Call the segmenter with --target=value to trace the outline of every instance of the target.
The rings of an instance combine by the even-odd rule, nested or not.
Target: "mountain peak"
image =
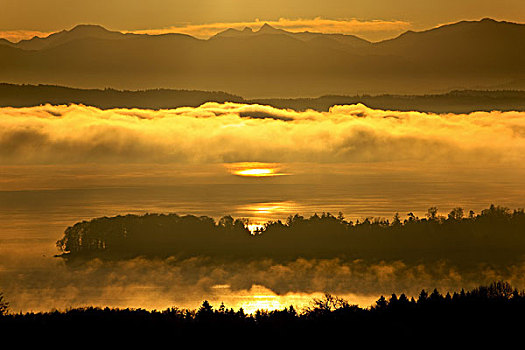
[[[246,27],[242,30],[231,28],[225,30],[215,35],[214,37],[244,37],[252,35],[263,34],[286,34],[287,32],[273,27],[267,23],[265,23],[259,29],[255,31],[250,27]]]
[[[281,30],[276,28],[272,26],[267,23],[264,23],[258,31],[258,32],[265,33],[277,32],[281,32]]]
[[[484,18],[479,22],[497,22],[497,21],[491,18],[487,17],[485,18]]]
[[[81,34],[90,33],[94,33],[111,32],[102,26],[94,24],[79,24],[74,27],[68,31],[66,32],[73,33],[83,33]]]
[[[63,44],[67,42],[79,39],[88,38],[115,39],[121,39],[126,37],[126,35],[119,32],[108,30],[102,26],[93,24],[79,24],[69,30],[64,30],[50,34],[46,37],[34,37],[31,39],[20,41],[17,45],[18,48],[33,50],[38,50]]]

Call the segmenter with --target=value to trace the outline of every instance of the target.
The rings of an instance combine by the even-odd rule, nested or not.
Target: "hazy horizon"
[[[343,20],[326,19],[318,17],[311,19],[302,19],[294,20],[283,18],[276,20],[263,20],[257,19],[256,21],[216,23],[189,25],[185,27],[174,27],[159,29],[142,29],[138,30],[120,29],[114,29],[97,22],[78,23],[68,27],[53,31],[45,32],[18,29],[10,31],[0,31],[0,37],[9,41],[14,44],[33,39],[44,39],[54,34],[71,31],[78,27],[100,27],[110,31],[125,34],[131,34],[157,36],[168,34],[183,34],[204,40],[209,40],[215,36],[233,29],[238,32],[249,31],[257,34],[265,25],[291,33],[302,33],[306,32],[324,34],[347,35],[356,37],[374,43],[391,40],[409,32],[425,32],[458,22],[445,22],[432,26],[415,29],[411,27],[408,22],[375,20],[369,21],[361,21],[357,19]],[[381,31],[381,27],[392,28],[393,33],[377,36],[363,35],[358,29],[352,32],[352,27],[358,27],[368,28],[372,31]],[[503,19],[488,17],[481,17],[462,21],[473,22],[489,19],[504,22],[510,22]],[[525,21],[509,21],[518,24],[525,24]]]
[[[312,33],[292,33],[265,25],[259,32],[229,30],[204,41],[185,35],[140,35],[111,32],[97,26],[78,26],[68,32],[61,32],[42,39],[27,40],[14,44],[6,40],[0,41],[0,82],[61,85],[83,88],[107,88],[139,90],[162,88],[216,91],[223,91],[249,98],[272,98],[313,97],[323,95],[402,94],[432,94],[464,89],[525,89],[524,64],[520,54],[524,51],[525,25],[485,18],[480,21],[464,21],[421,32],[408,32],[391,40],[373,43],[352,36]]]
[[[350,2],[338,0],[328,0],[321,4],[309,1],[288,0],[284,2],[252,0],[244,1],[242,5],[234,2],[224,0],[211,2],[207,0],[188,1],[184,0],[175,1],[157,0],[152,4],[135,1],[94,2],[87,4],[55,0],[43,3],[35,0],[27,0],[19,1],[9,0],[2,3],[3,11],[6,15],[0,30],[14,32],[22,30],[48,33],[70,28],[79,23],[93,23],[102,25],[112,30],[127,31],[167,30],[175,28],[184,28],[195,31],[202,30],[226,29],[230,27],[243,27],[250,23],[278,22],[280,18],[287,22],[282,24],[282,29],[309,28],[313,31],[317,28],[331,29],[342,33],[368,35],[375,39],[392,37],[406,30],[423,30],[462,20],[478,20],[488,17],[516,22],[524,22],[525,5],[520,0],[506,0],[503,4],[485,0],[438,1],[426,1],[402,0],[393,7],[390,2],[383,0],[368,1],[358,0]],[[339,26],[311,23],[317,18],[343,23]]]

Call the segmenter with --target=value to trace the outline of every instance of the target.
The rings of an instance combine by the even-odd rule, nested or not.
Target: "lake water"
[[[97,276],[106,276],[91,286],[82,282],[56,258],[55,241],[61,237],[65,228],[79,221],[97,217],[133,213],[169,213],[207,215],[217,219],[224,215],[248,218],[255,224],[281,219],[294,214],[311,215],[315,212],[344,213],[345,217],[353,220],[374,217],[390,218],[398,211],[402,217],[410,212],[423,217],[430,206],[437,206],[443,216],[456,205],[477,212],[493,203],[513,208],[525,207],[525,168],[507,169],[493,166],[467,167],[434,164],[415,167],[404,163],[338,164],[281,164],[288,175],[270,178],[247,178],[232,175],[223,164],[182,166],[178,165],[12,166],[3,167],[0,198],[0,273],[2,286],[16,310],[37,310],[91,303],[103,305],[161,308],[170,306],[174,303],[194,307],[204,298],[250,309],[259,307],[278,308],[292,303],[303,304],[323,291],[302,287],[290,287],[288,292],[277,294],[261,278],[256,285],[247,284],[230,289],[230,280],[244,272],[213,280],[206,288],[197,288],[201,280],[192,281],[191,272],[183,272],[183,283],[175,267],[149,266],[144,274],[164,276],[169,275],[172,279],[160,277],[153,281],[135,277],[135,268],[121,266],[110,272],[97,266]],[[368,305],[377,295],[353,290],[346,294],[362,305]],[[189,298],[167,297],[178,284]],[[197,274],[212,275],[217,272],[206,263]],[[114,274],[126,275],[126,281],[121,284],[112,279]],[[98,295],[94,288],[115,288]],[[268,267],[254,267],[254,275]],[[191,294],[192,287],[199,291]],[[95,279],[91,274],[85,279]]]
[[[525,168],[503,169],[498,168],[456,169],[438,167],[412,168],[387,163],[383,164],[320,165],[315,164],[287,165],[294,175],[276,178],[243,178],[228,174],[221,165],[182,167],[170,173],[170,166],[127,166],[118,170],[118,175],[112,172],[116,167],[109,166],[93,169],[85,166],[71,167],[62,170],[58,167],[4,167],[2,175],[4,180],[0,194],[0,242],[21,248],[25,245],[40,246],[45,255],[54,252],[53,244],[62,234],[66,227],[80,221],[102,216],[149,213],[168,213],[206,215],[217,219],[225,215],[248,218],[255,224],[281,219],[294,214],[310,215],[327,211],[335,215],[340,212],[352,220],[374,217],[390,218],[398,211],[402,217],[410,211],[422,217],[430,206],[437,206],[443,216],[452,208],[458,206],[478,212],[493,203],[514,209],[525,206]]]

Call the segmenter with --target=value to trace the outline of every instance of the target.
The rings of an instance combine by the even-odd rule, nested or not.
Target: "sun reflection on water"
[[[278,163],[271,163],[249,162],[243,162],[241,163],[236,163],[224,164],[231,174],[238,176],[245,177],[254,177],[259,178],[280,176],[289,175],[280,171],[282,166]]]
[[[253,314],[258,310],[281,310],[292,305],[299,311],[304,308],[311,306],[314,298],[322,298],[324,293],[289,293],[281,295],[277,294],[269,288],[259,285],[254,285],[248,290],[236,291],[232,291],[229,285],[218,285],[213,287],[216,293],[214,298],[216,303],[224,302],[225,306],[237,309],[242,308],[247,314]],[[352,304],[356,304],[365,308],[371,305],[377,300],[377,296],[348,294],[339,295]]]
[[[259,231],[263,230],[265,227],[265,225],[261,224],[249,224],[245,226],[249,229],[248,230],[253,234],[255,234]]]
[[[266,222],[272,220],[282,219],[296,212],[301,209],[299,204],[293,201],[282,201],[278,202],[269,202],[251,203],[237,207],[236,212],[241,216],[250,218],[250,222],[249,226],[250,230],[259,228]]]

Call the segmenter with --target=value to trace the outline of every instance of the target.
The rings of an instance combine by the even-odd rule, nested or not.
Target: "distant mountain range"
[[[35,38],[12,43],[4,39],[0,40],[0,81],[33,84],[46,83],[81,87],[131,89],[165,88],[228,91],[248,97],[275,97],[317,96],[327,94],[357,94],[370,93],[421,94],[459,89],[470,89],[494,87],[519,89],[525,87],[525,25],[485,19],[480,21],[464,21],[421,32],[407,32],[393,39],[372,43],[352,35],[312,33],[308,32],[294,33],[264,25],[258,31],[229,29],[206,40],[199,39],[183,34],[146,35],[115,32],[96,25],[80,25],[68,31],[62,31],[43,38]]]
[[[371,108],[388,110],[409,111],[415,110],[424,112],[443,113],[469,113],[475,111],[490,111],[494,110],[507,111],[525,111],[525,91],[453,91],[445,94],[423,95],[366,95],[354,96],[330,95],[313,98],[292,98],[246,99],[240,96],[222,92],[208,91],[159,89],[136,91],[132,91],[108,89],[82,89],[48,85],[18,85],[2,83],[0,87],[0,107],[28,107],[49,104],[57,105],[80,104],[97,107],[102,109],[121,108],[166,109],[186,106],[191,107],[196,107],[208,102],[231,102],[269,105],[279,108],[286,108],[300,111],[310,109],[321,111],[327,111],[332,105],[338,105],[362,103]]]

